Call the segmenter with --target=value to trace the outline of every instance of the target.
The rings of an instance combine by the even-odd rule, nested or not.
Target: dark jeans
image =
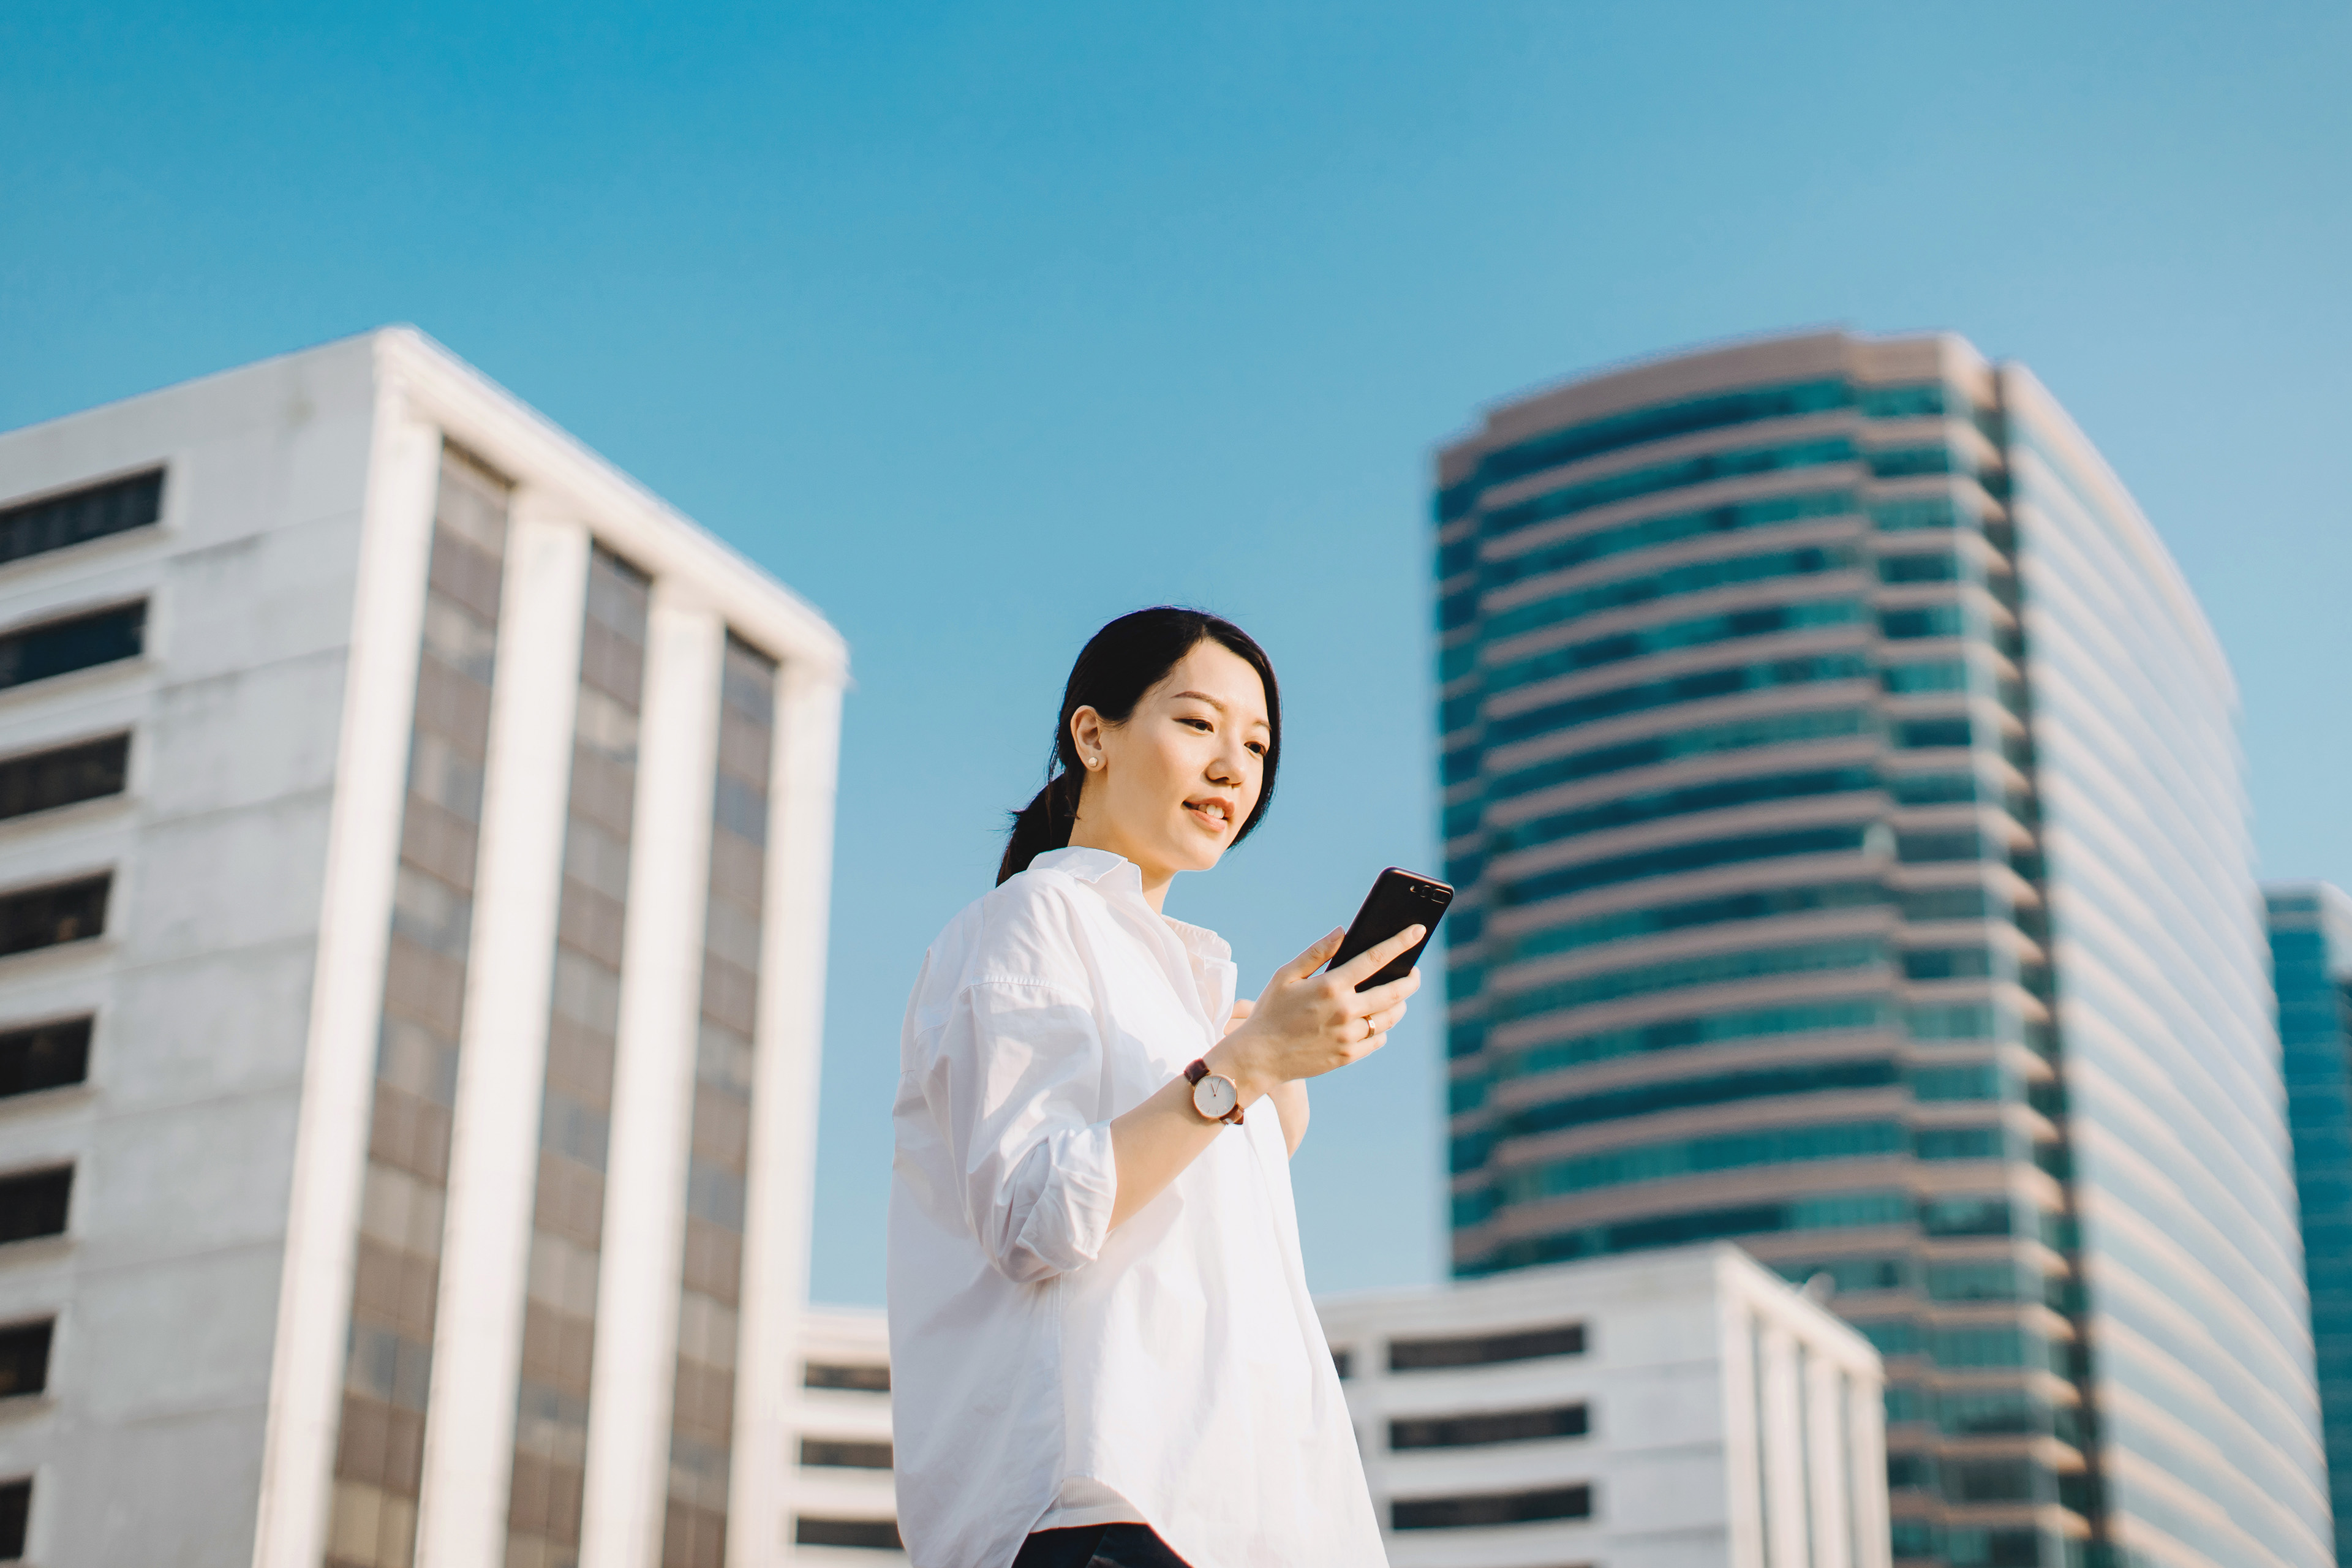
[[[1134,1522],[1036,1531],[1027,1537],[1012,1568],[1189,1568],[1149,1527]]]

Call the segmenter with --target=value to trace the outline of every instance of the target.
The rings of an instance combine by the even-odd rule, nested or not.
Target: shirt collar
[[[1041,853],[1033,858],[1031,868],[1056,871],[1112,891],[1130,893],[1141,898],[1140,868],[1123,857],[1109,851],[1087,847],[1066,847]],[[1230,963],[1231,946],[1213,931],[1164,915],[1159,917],[1193,958],[1209,963]]]

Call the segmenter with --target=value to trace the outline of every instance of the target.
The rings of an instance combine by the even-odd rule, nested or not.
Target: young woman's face
[[[1143,696],[1126,722],[1108,725],[1092,708],[1079,708],[1071,720],[1085,779],[1074,840],[1109,849],[1135,862],[1150,882],[1162,882],[1175,872],[1212,868],[1248,819],[1260,796],[1271,733],[1263,683],[1250,664],[1218,643],[1203,639]]]

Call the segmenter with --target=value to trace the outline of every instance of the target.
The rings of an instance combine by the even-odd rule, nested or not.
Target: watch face
[[[1231,1113],[1237,1104],[1237,1092],[1233,1081],[1222,1076],[1212,1074],[1202,1078],[1193,1088],[1193,1099],[1196,1109],[1202,1115],[1212,1120],[1220,1120]]]

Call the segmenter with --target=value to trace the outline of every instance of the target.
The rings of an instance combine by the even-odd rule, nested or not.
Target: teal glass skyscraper
[[[1824,331],[1672,357],[1573,382],[1500,406],[1440,456],[1436,542],[1444,837],[1457,901],[1448,961],[1454,1256],[1457,1274],[1730,1237],[1793,1279],[1828,1278],[1833,1305],[1885,1352],[1895,1555],[1969,1568],[2322,1566],[2332,1557],[2319,1421],[2269,966],[2226,661],[2174,563],[2117,479],[2036,379],[1948,335],[1875,339]]]
[[[2279,1022],[2308,1280],[2316,1371],[2339,1564],[2352,1561],[2352,898],[2327,883],[2273,885],[2267,898]]]

